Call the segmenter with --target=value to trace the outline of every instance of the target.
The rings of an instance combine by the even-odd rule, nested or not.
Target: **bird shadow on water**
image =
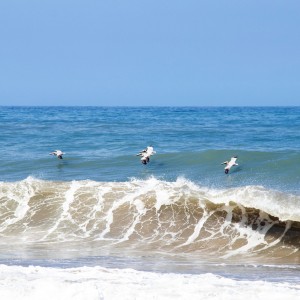
[[[69,162],[61,160],[57,162],[56,168],[59,170],[63,170],[64,167],[69,166]]]
[[[242,168],[240,167],[236,167],[235,169],[231,169],[229,173],[228,174],[224,174],[225,176],[223,183],[227,188],[231,187],[235,187],[237,185],[241,184],[241,181],[243,176],[241,177]]]

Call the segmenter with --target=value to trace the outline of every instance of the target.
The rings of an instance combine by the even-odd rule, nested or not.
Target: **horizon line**
[[[87,107],[118,108],[168,108],[172,107],[185,108],[227,108],[233,107],[240,108],[273,108],[296,107],[300,107],[300,105],[21,105],[15,104],[17,105],[0,105],[0,107],[54,107]]]

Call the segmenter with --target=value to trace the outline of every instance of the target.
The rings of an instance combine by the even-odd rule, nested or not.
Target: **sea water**
[[[99,107],[0,107],[0,299],[143,299],[240,299],[295,299],[300,296],[300,167],[300,107]],[[146,166],[142,164],[137,154],[151,144],[156,152]],[[225,175],[223,162],[233,156],[238,156],[237,165]],[[57,149],[65,152],[62,161],[49,154]]]

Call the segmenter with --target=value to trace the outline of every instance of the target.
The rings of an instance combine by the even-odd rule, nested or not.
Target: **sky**
[[[179,0],[36,0],[0,0],[0,105],[79,105],[112,106],[292,106],[300,105],[300,0],[281,0]]]

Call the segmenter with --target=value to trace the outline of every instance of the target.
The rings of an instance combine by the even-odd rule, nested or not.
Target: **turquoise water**
[[[0,107],[0,156],[1,181],[17,181],[31,176],[38,179],[62,181],[87,179],[106,182],[115,181],[127,181],[133,178],[146,179],[152,176],[167,181],[175,181],[179,176],[209,187],[222,187],[250,185],[261,185],[265,187],[299,194],[300,168],[300,107],[218,107],[214,108],[182,107]],[[135,154],[151,143],[157,153],[147,166],[142,165]],[[238,155],[239,166],[232,169],[229,176],[224,176],[222,163],[233,155]],[[64,159],[60,161],[48,154],[56,149],[60,149],[66,152]]]

